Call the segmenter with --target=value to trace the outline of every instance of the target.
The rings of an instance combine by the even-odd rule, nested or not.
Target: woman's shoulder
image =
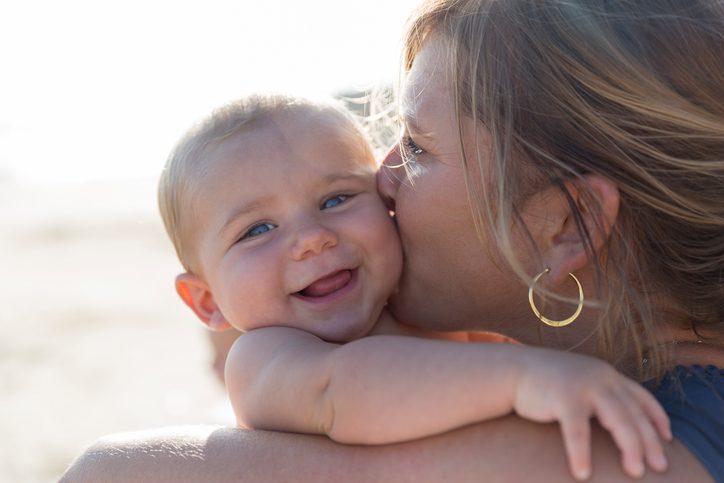
[[[693,365],[689,366],[678,366],[668,372],[656,386],[648,385],[669,416],[674,437],[686,446],[689,451],[707,468],[716,481],[724,481],[724,369],[713,365]]]

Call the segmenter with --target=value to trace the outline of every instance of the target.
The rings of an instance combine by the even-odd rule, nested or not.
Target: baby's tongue
[[[331,293],[345,286],[351,280],[351,272],[348,270],[342,270],[316,281],[300,292],[300,294],[310,297],[320,297]]]

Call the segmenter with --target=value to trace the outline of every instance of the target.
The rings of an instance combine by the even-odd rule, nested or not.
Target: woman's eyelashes
[[[403,166],[408,180],[412,180],[424,173],[425,169],[423,163],[420,163],[420,156],[426,153],[425,149],[421,147],[413,140],[411,136],[404,133],[399,142],[402,161]]]
[[[400,142],[402,158],[404,162],[416,162],[418,156],[424,153],[424,149],[419,146],[412,138],[410,135],[405,134],[402,137]]]

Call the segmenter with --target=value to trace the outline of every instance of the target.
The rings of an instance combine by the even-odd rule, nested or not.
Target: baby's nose
[[[294,242],[292,249],[292,257],[296,260],[301,260],[319,254],[326,249],[331,248],[337,245],[338,241],[337,235],[331,230],[320,225],[311,225],[300,230]]]

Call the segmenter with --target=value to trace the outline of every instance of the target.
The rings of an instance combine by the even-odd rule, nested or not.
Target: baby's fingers
[[[671,439],[668,417],[653,396],[636,383],[631,383],[630,391],[620,396],[630,410],[636,422],[643,441],[646,460],[649,466],[656,471],[662,472],[666,470],[667,464],[661,439]]]
[[[669,417],[659,403],[651,393],[639,384],[629,380],[629,388],[633,395],[648,417],[653,423],[660,437],[666,441],[671,441],[673,438],[671,431]]]
[[[571,416],[561,419],[561,427],[563,435],[565,449],[571,472],[576,479],[580,481],[587,480],[591,474],[591,453],[590,446],[591,442],[590,427],[590,422],[587,414],[580,414],[577,416]]]
[[[622,462],[625,472],[636,479],[642,477],[645,471],[643,459],[644,453],[644,444],[641,436],[637,419],[629,413],[627,398],[621,398],[614,394],[608,393],[600,396],[596,406],[596,414],[600,424],[610,432],[616,444],[622,452]]]

